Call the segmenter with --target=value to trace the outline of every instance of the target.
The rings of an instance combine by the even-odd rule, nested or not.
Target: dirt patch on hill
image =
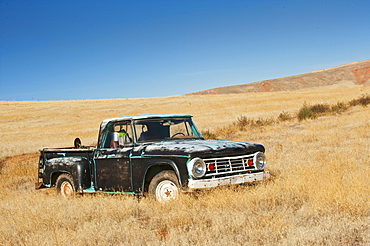
[[[355,83],[359,85],[364,85],[369,86],[370,84],[370,66],[366,67],[356,68],[351,69],[351,72],[354,74],[355,78]]]

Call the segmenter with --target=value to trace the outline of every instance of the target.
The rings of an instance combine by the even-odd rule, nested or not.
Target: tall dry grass
[[[181,196],[180,200],[166,204],[159,204],[145,198],[139,199],[132,196],[96,195],[84,195],[72,200],[64,200],[56,196],[53,189],[35,190],[33,184],[36,180],[37,154],[16,156],[3,160],[0,164],[0,245],[7,245],[366,245],[370,244],[370,188],[369,184],[370,166],[370,107],[356,106],[341,114],[320,117],[314,120],[301,121],[295,120],[282,122],[257,128],[237,130],[228,135],[229,139],[263,143],[267,150],[268,168],[274,174],[271,180],[262,184],[225,187]],[[328,94],[326,99],[318,97],[316,101],[303,97],[290,107],[284,107],[285,111],[296,112],[305,101],[311,104],[322,101],[332,104],[338,101],[348,101],[358,97],[361,93],[349,97],[330,99]],[[61,120],[60,125],[61,131],[69,129],[68,113],[75,112],[72,106],[74,102],[70,102],[69,108],[60,109],[59,119],[66,119],[65,123]],[[39,129],[46,121],[43,114],[53,115],[47,111],[46,102],[44,111],[34,113],[35,120],[40,115],[40,125],[28,124],[33,129]],[[202,119],[199,125],[213,125],[212,131],[216,130],[219,124],[213,119],[194,114],[198,119]],[[273,113],[265,112],[255,114],[252,118],[277,116],[282,110]],[[95,127],[93,121],[96,116],[85,112],[87,120],[86,126]],[[261,105],[271,104],[267,93],[262,97],[269,102],[261,100]],[[229,124],[245,113],[240,112],[238,116],[230,117]],[[271,94],[272,98],[283,98],[282,94]],[[65,141],[56,139],[54,147],[59,143]],[[278,102],[274,102],[272,107],[279,108]],[[17,146],[26,150],[21,143],[17,142]],[[58,128],[50,126],[50,132]],[[70,129],[70,135],[78,131]],[[17,122],[9,119],[10,125]],[[95,139],[87,133],[87,138]],[[68,105],[67,101],[60,105]],[[257,95],[251,94],[251,99]],[[101,115],[104,110],[101,105]],[[246,101],[246,108],[250,107]],[[80,127],[77,123],[74,127]]]

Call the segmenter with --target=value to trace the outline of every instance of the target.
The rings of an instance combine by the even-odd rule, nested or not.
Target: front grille
[[[205,177],[206,178],[218,177],[223,176],[230,176],[235,175],[241,173],[256,171],[257,171],[257,168],[253,165],[249,166],[248,163],[249,158],[253,163],[253,158],[255,154],[250,154],[252,155],[237,156],[233,157],[226,157],[216,158],[204,159],[204,163],[205,162],[207,167],[207,171]],[[214,167],[214,169],[210,171],[210,167]]]

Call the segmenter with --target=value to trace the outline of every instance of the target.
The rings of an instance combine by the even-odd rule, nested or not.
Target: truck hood
[[[265,148],[260,144],[253,143],[222,140],[170,140],[172,141],[167,141],[155,143],[151,143],[150,145],[146,145],[142,150],[142,155],[146,156],[155,155],[185,155],[191,157],[200,157],[205,158],[210,157],[233,156],[243,155],[250,154],[257,152],[257,151],[264,152]]]

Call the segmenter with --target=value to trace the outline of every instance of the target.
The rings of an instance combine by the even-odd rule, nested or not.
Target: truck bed
[[[66,147],[68,148],[45,148],[41,150],[40,151],[40,161],[41,159],[44,161],[60,157],[86,157],[89,161],[92,159],[92,155],[95,148],[96,147],[90,146],[85,146],[81,148]]]
[[[55,158],[72,157],[80,157],[85,158],[91,163],[92,157],[93,159],[93,154],[95,147],[91,146],[83,146],[79,148],[70,147],[62,148],[45,148],[40,150],[40,154],[38,168],[38,179],[35,185],[37,190],[43,186],[43,182],[42,175],[44,172],[45,163],[50,160]]]

